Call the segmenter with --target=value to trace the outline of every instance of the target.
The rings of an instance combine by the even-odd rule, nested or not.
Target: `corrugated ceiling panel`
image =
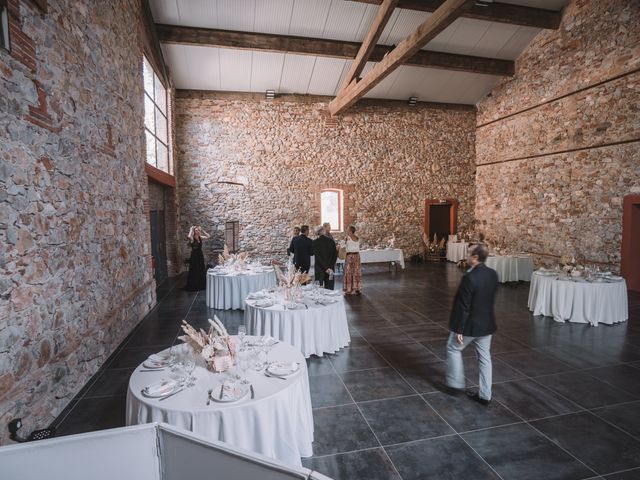
[[[252,51],[219,49],[220,61],[220,65],[221,89],[228,91],[250,91],[251,66],[252,62]]]
[[[179,24],[179,18],[176,0],[158,0],[150,2],[151,11],[155,23],[170,24]]]
[[[459,27],[462,19],[458,18],[448,27],[422,48],[431,50],[440,51],[444,51],[443,49],[455,33]]]
[[[354,41],[361,42],[363,41],[370,28],[376,15],[378,6],[374,5],[367,5],[367,7],[359,27],[355,36]],[[380,41],[377,42],[380,43]]]
[[[498,54],[503,47],[508,43],[519,27],[512,25],[492,22],[490,26],[475,46],[469,53],[471,55],[495,58],[501,58],[510,60],[514,60],[516,58],[498,57]]]
[[[218,28],[217,2],[208,0],[176,0],[180,20],[179,25],[209,28]]]
[[[255,21],[255,32],[279,34],[288,33],[294,0],[260,0],[256,2]]]
[[[292,35],[314,37],[318,38],[322,36],[327,18],[331,2],[329,1],[307,0],[295,0],[291,20],[290,28],[288,33]]]
[[[499,51],[500,58],[517,58],[525,48],[541,30],[530,27],[524,27],[520,26],[516,32],[505,46]]]
[[[221,90],[219,54],[220,49],[216,48],[195,46],[185,46],[184,50],[188,63],[190,77],[188,81],[190,89],[213,90]]]
[[[229,30],[250,31],[254,31],[255,11],[256,0],[217,0],[218,12],[218,28]]]
[[[425,69],[420,67],[401,66],[398,70],[398,73],[393,84],[388,93],[390,98],[403,99],[407,99],[412,96],[418,96],[420,86],[425,75]]]
[[[418,88],[418,97],[420,101],[441,102],[442,92],[448,90],[449,88],[448,82],[452,74],[451,71],[436,69],[426,69]]]
[[[335,95],[342,85],[347,74],[353,62],[352,60],[346,60],[341,74],[334,93]],[[361,77],[365,74],[361,73],[360,75]]]
[[[449,39],[442,49],[437,49],[440,51],[459,54],[468,54],[476,45],[490,26],[491,22],[462,18],[461,17],[459,25],[455,32]]]
[[[280,86],[277,90],[280,93],[295,93],[306,94],[314,68],[316,57],[299,55],[286,54],[285,56]]]
[[[392,14],[383,31],[379,39],[378,44],[389,45],[388,38],[400,13],[401,9],[396,8]]]
[[[442,90],[438,96],[441,102],[463,104],[475,104],[479,100],[490,90],[492,85],[497,81],[496,77],[492,77],[487,75],[482,75],[463,72],[453,72],[447,83],[447,88]]]
[[[340,59],[321,57],[317,57],[307,93],[318,95],[333,95],[340,77],[342,73],[346,60]]]
[[[179,45],[167,44],[162,46],[163,54],[166,62],[169,68],[170,74],[176,88],[183,89],[188,89],[192,88],[189,82],[191,78],[189,74],[189,69],[185,51],[186,46]]]
[[[280,78],[282,73],[285,54],[281,53],[263,52],[253,51],[253,57],[251,75],[251,91],[260,92],[270,89],[277,91],[280,83]]]
[[[397,69],[386,77],[383,81],[378,84],[371,90],[365,94],[365,97],[370,98],[387,98],[386,96],[396,79],[399,73],[399,69]],[[373,62],[368,62],[363,72],[362,76],[367,75],[372,68],[377,64]]]
[[[399,15],[384,44],[390,45],[393,44],[397,45],[408,36],[429,17],[428,13],[409,10],[399,9]]]
[[[340,1],[333,1],[331,6],[323,34],[321,38],[333,39],[347,41],[355,41],[359,29],[364,16],[367,11],[367,5],[358,2]]]

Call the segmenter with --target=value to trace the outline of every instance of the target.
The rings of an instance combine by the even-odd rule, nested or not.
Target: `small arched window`
[[[321,191],[320,198],[320,211],[321,223],[331,223],[331,231],[336,232],[343,232],[343,191],[336,189],[326,189]]]

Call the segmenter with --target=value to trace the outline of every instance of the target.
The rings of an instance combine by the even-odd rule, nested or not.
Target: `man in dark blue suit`
[[[308,225],[302,225],[300,229],[300,236],[295,237],[295,241],[291,243],[291,248],[294,255],[293,263],[297,269],[307,274],[310,268],[311,257],[313,253],[312,240],[308,237],[309,229]]]
[[[469,344],[473,343],[476,349],[479,365],[479,392],[467,394],[473,399],[486,406],[491,401],[492,367],[490,349],[491,339],[496,330],[496,326],[494,310],[494,302],[498,284],[497,273],[484,263],[488,255],[488,250],[485,244],[477,244],[469,248],[467,262],[470,268],[464,275],[456,295],[450,318],[450,334],[447,345],[447,362],[446,385],[451,394],[461,392],[465,389],[465,382],[462,352]]]

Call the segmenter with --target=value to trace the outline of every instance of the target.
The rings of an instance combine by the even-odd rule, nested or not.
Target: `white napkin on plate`
[[[146,396],[153,397],[160,397],[165,396],[173,392],[174,390],[180,386],[176,380],[168,379],[163,379],[160,381],[152,384],[146,387],[142,390],[142,394]]]
[[[274,375],[281,376],[288,376],[298,371],[300,364],[297,362],[287,362],[277,361],[269,364],[267,368],[267,372]]]

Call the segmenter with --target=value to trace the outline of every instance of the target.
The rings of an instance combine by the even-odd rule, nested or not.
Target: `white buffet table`
[[[560,322],[568,321],[579,323],[588,323],[596,327],[599,323],[612,324],[626,321],[628,317],[628,304],[626,283],[623,279],[606,283],[591,283],[581,278],[577,279],[569,279],[557,276],[549,272],[535,272],[532,276],[528,300],[528,308],[536,315],[549,316]]]
[[[404,254],[402,249],[392,249],[368,249],[360,250],[360,258],[361,264],[370,263],[381,263],[390,262],[399,264],[403,270],[405,266]],[[343,263],[345,260],[338,260],[337,263]]]
[[[311,292],[307,290],[301,302],[303,309],[292,310],[287,308],[282,300],[275,299],[278,303],[268,307],[259,307],[256,300],[247,299],[245,310],[245,323],[249,334],[256,335],[268,335],[288,343],[299,349],[306,358],[312,355],[323,356],[324,353],[334,353],[350,343],[350,337],[343,295],[325,297],[336,302],[326,305],[318,304],[309,297]]]
[[[216,374],[198,365],[192,374],[196,379],[195,385],[163,400],[144,397],[141,392],[143,388],[168,376],[168,370],[153,372],[140,372],[141,365],[134,371],[130,379],[127,397],[126,420],[127,425],[155,422],[165,422],[213,440],[217,440],[279,460],[289,464],[301,466],[301,457],[312,456],[313,420],[307,369],[305,360],[299,351],[290,345],[280,342],[269,353],[269,361],[299,362],[299,371],[285,380],[265,376],[262,372],[248,370],[247,377],[254,387],[255,398],[246,397],[236,402],[228,403],[218,403],[214,401],[207,405],[208,390],[219,391],[223,381],[229,376],[225,373]]]
[[[447,260],[456,263],[462,260],[466,260],[467,256],[468,246],[469,244],[466,242],[454,242],[448,241],[446,248],[446,256]]]
[[[264,267],[256,269],[251,269],[238,272],[227,271],[217,268],[208,270],[207,274],[206,297],[206,303],[209,308],[220,309],[224,310],[231,309],[243,309],[245,299],[248,294],[265,288],[269,288],[276,285],[276,277],[273,267]]]
[[[530,282],[533,270],[533,261],[531,255],[490,255],[486,260],[485,264],[496,271],[498,275],[498,281],[502,283],[508,282],[523,281]]]

